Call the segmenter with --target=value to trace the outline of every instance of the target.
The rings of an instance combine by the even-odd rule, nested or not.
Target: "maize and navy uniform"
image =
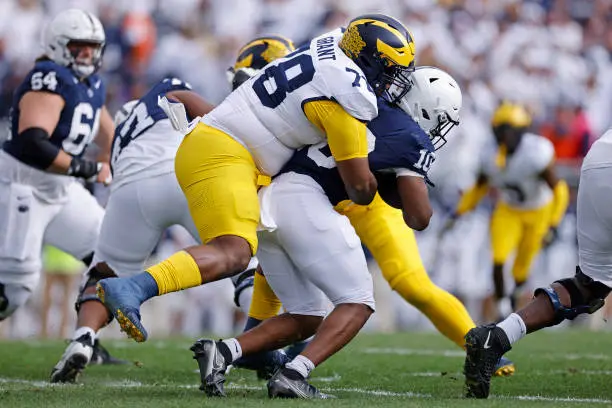
[[[335,273],[325,273],[330,264],[361,251],[358,237],[366,245],[379,263],[384,276],[393,289],[428,316],[440,331],[462,347],[464,334],[475,325],[465,309],[457,299],[434,285],[429,279],[421,261],[413,231],[404,222],[402,212],[389,206],[378,195],[369,206],[360,206],[350,202],[328,146],[322,143],[298,150],[284,168],[281,175],[273,180],[271,189],[296,190],[278,200],[270,200],[273,209],[271,217],[278,224],[290,224],[294,232],[299,231],[294,237],[277,232],[271,243],[263,236],[271,233],[261,232],[262,246],[260,253],[260,262],[274,292],[267,288],[264,280],[256,274],[254,300],[249,315],[260,320],[274,316],[278,310],[278,303],[271,300],[275,291],[281,300],[293,304],[311,293],[293,288],[301,279],[281,275],[276,270],[291,270],[289,262],[282,262],[278,244],[304,236],[304,226],[313,225],[317,238],[290,252],[291,262],[311,269],[315,258],[319,271],[318,282],[325,282],[328,286],[343,288],[345,278]],[[434,159],[434,149],[428,136],[407,113],[379,98],[379,116],[368,124],[369,165],[372,170],[395,171],[417,177],[425,177]],[[344,236],[344,251],[340,249],[342,240],[336,236],[336,242],[326,241],[326,233],[332,237],[333,226],[339,226],[337,235]],[[369,274],[366,264],[352,261],[361,268],[353,268],[354,273]],[[282,208],[299,208],[304,217],[293,217]],[[325,258],[321,255],[333,249],[337,250],[333,257]],[[286,201],[295,201],[290,206]],[[306,189],[312,191],[307,196]]]
[[[27,92],[45,92],[60,96],[65,103],[54,131],[50,136],[50,142],[73,156],[81,156],[98,132],[101,111],[105,101],[106,88],[101,78],[94,74],[80,81],[70,69],[49,60],[42,60],[37,62],[14,93],[12,107],[10,137],[4,144],[0,156],[0,255],[0,286],[4,285],[5,301],[0,301],[0,320],[4,319],[25,302],[38,283],[42,266],[41,254],[43,243],[51,244],[81,260],[93,252],[104,212],[96,200],[74,177],[42,171],[21,161],[21,155],[28,153],[21,151],[17,142],[21,99]]]

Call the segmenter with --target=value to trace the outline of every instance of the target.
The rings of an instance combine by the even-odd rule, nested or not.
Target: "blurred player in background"
[[[191,90],[191,86],[177,78],[164,78],[140,99],[128,102],[115,115],[116,130],[112,148],[111,162],[113,174],[113,182],[91,267],[86,273],[76,304],[78,318],[76,330],[62,357],[52,370],[50,382],[73,382],[90,361],[93,355],[92,340],[96,338],[98,331],[112,321],[112,315],[96,296],[95,285],[102,277],[129,276],[139,273],[166,229],[174,224],[183,225],[197,241],[198,233],[189,214],[187,203],[174,176],[174,157],[183,135],[173,129],[167,116],[158,105],[159,98],[165,96],[181,101],[197,110],[205,112],[213,108]]]
[[[464,367],[464,373],[466,377],[466,396],[474,398],[487,398],[489,394],[490,380],[492,372],[491,368],[512,345],[528,334],[546,327],[557,325],[567,319],[572,320],[579,315],[587,313],[592,314],[604,305],[604,300],[612,289],[612,199],[612,130],[608,130],[599,140],[595,142],[585,158],[582,166],[577,201],[578,264],[574,277],[555,281],[549,287],[536,289],[533,300],[518,312],[513,313],[500,323],[477,327],[469,332],[466,337],[467,354]]]
[[[278,173],[297,148],[327,140],[351,198],[355,203],[368,204],[376,194],[376,181],[368,166],[367,153],[366,122],[377,116],[376,95],[398,100],[387,91],[392,84],[404,92],[409,87],[408,78],[414,67],[414,44],[408,30],[395,19],[382,15],[365,15],[354,19],[344,33],[340,28],[315,38],[309,44],[286,57],[277,60],[234,92],[209,114],[205,116],[183,140],[176,157],[176,175],[189,203],[190,211],[204,245],[187,248],[135,277],[103,280],[98,283],[98,294],[113,313],[128,336],[138,341],[146,341],[147,333],[141,322],[139,308],[146,299],[235,275],[245,269],[257,249],[257,228],[259,217],[258,187],[269,183],[270,177]],[[328,319],[344,319],[356,311],[340,307]]]
[[[106,183],[110,182],[109,153],[114,127],[112,119],[105,106],[105,84],[96,73],[101,64],[105,41],[105,33],[100,21],[90,13],[75,8],[60,13],[48,25],[44,38],[45,54],[37,59],[34,66],[14,94],[12,109],[10,136],[0,152],[0,277],[0,320],[5,319],[26,302],[39,280],[41,267],[41,254],[43,242],[55,246],[89,265],[104,213],[95,199],[76,178]],[[98,161],[89,161],[82,157],[87,147],[93,140],[101,149]],[[91,348],[95,346],[93,337],[90,341]]]
[[[494,210],[491,221],[491,243],[493,255],[493,278],[499,319],[511,312],[520,293],[521,286],[527,281],[532,262],[539,252],[543,244],[548,245],[557,237],[557,228],[565,213],[569,200],[569,191],[566,183],[556,177],[554,168],[555,162],[553,145],[545,138],[527,131],[532,119],[525,108],[519,105],[510,103],[502,103],[494,113],[491,121],[495,140],[482,150],[479,174],[476,184],[464,193],[446,228],[451,227],[456,218],[474,209],[492,186],[501,191],[501,197]],[[503,269],[507,261],[516,250],[516,256],[512,270],[516,288],[508,297],[504,287]]]

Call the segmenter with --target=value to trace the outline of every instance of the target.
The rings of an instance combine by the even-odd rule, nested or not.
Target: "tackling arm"
[[[357,204],[366,205],[373,201],[377,188],[377,182],[369,167],[368,160],[367,132],[366,125],[348,114],[338,103],[328,100],[319,100],[306,103],[303,108],[307,118],[327,136],[329,146],[350,199]]]
[[[190,118],[201,117],[210,112],[215,107],[208,103],[195,92],[187,90],[177,90],[166,93],[167,97],[171,100],[182,103],[185,107],[186,111]]]
[[[402,204],[403,216],[405,223],[412,229],[420,231],[424,230],[429,224],[433,211],[429,200],[428,189],[424,178],[419,176],[404,175],[398,174],[397,181],[397,187]]]

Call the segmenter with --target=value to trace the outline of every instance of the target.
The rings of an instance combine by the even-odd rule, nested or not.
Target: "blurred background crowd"
[[[283,34],[299,45],[323,32],[346,24],[354,16],[369,12],[384,12],[402,20],[412,33],[417,46],[417,64],[439,66],[455,77],[463,89],[464,99],[461,124],[432,167],[432,178],[437,187],[431,190],[438,210],[430,228],[419,236],[422,255],[435,282],[461,296],[476,319],[481,319],[481,303],[491,291],[487,224],[491,201],[485,201],[478,211],[464,218],[449,236],[439,237],[436,230],[458,199],[460,191],[472,185],[476,176],[480,147],[491,136],[490,116],[501,98],[525,103],[533,115],[533,131],[547,136],[555,145],[559,175],[567,180],[575,193],[581,160],[591,143],[612,124],[612,0],[365,0],[0,0],[0,120],[7,120],[13,91],[41,53],[41,32],[49,18],[65,8],[76,7],[94,12],[105,26],[107,41],[102,70],[109,92],[107,105],[112,113],[127,100],[141,96],[149,86],[168,73],[189,81],[202,96],[217,104],[230,92],[224,75],[242,44],[260,34]],[[167,313],[172,324],[158,333],[196,332],[206,328],[222,334],[239,326],[241,317],[233,315],[231,285],[218,284],[223,290],[202,288],[179,295]],[[549,282],[551,277],[571,275],[575,265],[575,209],[572,204],[561,229],[561,239],[544,252],[533,268],[531,287]],[[382,284],[377,316],[368,327],[381,330],[428,326],[423,320]],[[15,323],[4,332],[14,336],[38,334],[42,329],[15,327]],[[38,310],[64,305],[38,306],[19,312],[39,322]],[[163,245],[183,245],[178,232]],[[597,317],[589,323],[601,327],[602,317]],[[189,316],[195,304],[199,311],[197,317]],[[219,323],[227,319],[236,324]],[[57,315],[52,323],[60,324]]]

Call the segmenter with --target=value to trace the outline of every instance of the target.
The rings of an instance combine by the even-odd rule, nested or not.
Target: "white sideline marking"
[[[407,355],[430,356],[458,357],[465,358],[465,352],[460,350],[443,350],[421,349],[395,348],[366,348],[360,351],[366,354],[384,354]]]
[[[525,395],[511,396],[497,396],[493,395],[491,399],[532,401],[555,402],[580,403],[612,404],[612,399],[586,398],[558,397],[534,396]],[[370,390],[358,388],[336,388],[324,387],[321,391],[333,393],[336,392],[345,392],[366,395],[395,397],[418,398],[426,399],[435,397],[433,395],[411,392],[399,392],[384,390]],[[198,389],[200,386],[193,384],[147,384],[131,380],[115,381],[98,383],[95,385],[111,388],[167,388]],[[0,377],[0,384],[22,384],[39,388],[66,387],[78,387],[82,385],[68,384],[54,384],[44,381],[39,381],[11,378],[6,378]],[[256,386],[233,384],[228,384],[227,388],[239,390],[249,390],[254,391],[263,390],[263,386]],[[440,375],[440,373],[414,373],[417,374],[433,374]]]
[[[367,354],[380,354],[403,355],[430,356],[438,356],[454,358],[457,357],[465,358],[465,352],[460,350],[446,350],[424,349],[396,348],[378,348],[372,347],[359,350],[361,352]],[[545,353],[540,355],[540,357],[551,359],[561,359],[573,361],[582,359],[599,361],[602,360],[610,360],[610,356],[603,354],[588,354],[566,353]]]

